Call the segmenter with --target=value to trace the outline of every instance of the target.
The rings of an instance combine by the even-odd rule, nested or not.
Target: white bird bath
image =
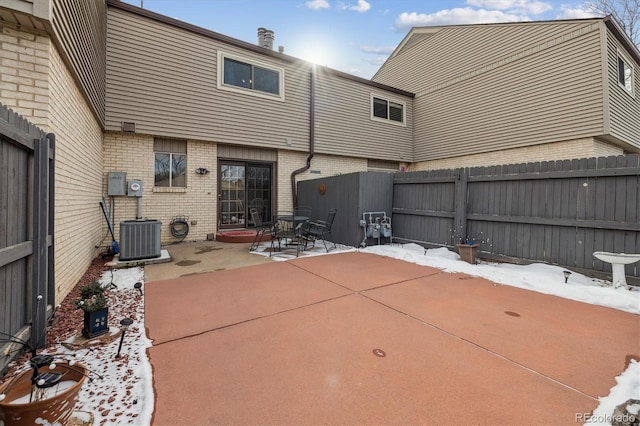
[[[602,261],[612,265],[612,283],[614,288],[627,285],[625,274],[625,265],[634,263],[640,261],[640,254],[611,253],[598,251],[593,253],[593,256]]]

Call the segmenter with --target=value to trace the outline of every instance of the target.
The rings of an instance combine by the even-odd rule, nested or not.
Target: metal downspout
[[[298,204],[298,200],[296,184],[296,176],[304,172],[310,168],[312,158],[314,157],[315,122],[315,82],[316,76],[315,69],[316,65],[312,63],[310,77],[310,106],[309,129],[309,154],[307,158],[305,166],[292,172],[291,175],[291,179],[293,202],[294,209]]]

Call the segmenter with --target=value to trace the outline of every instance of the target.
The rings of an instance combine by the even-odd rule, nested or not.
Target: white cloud
[[[379,67],[380,66],[388,59],[388,56],[374,56],[368,59],[365,61],[371,65]]]
[[[553,9],[553,6],[549,3],[543,1],[533,0],[467,0],[465,3],[471,6],[495,10],[501,10],[508,11],[508,13],[529,14],[538,15],[549,11]]]
[[[342,11],[349,10],[350,10],[362,13],[367,11],[370,10],[371,6],[366,0],[357,0],[357,4],[355,5],[349,6],[349,5],[345,3],[341,3],[338,5],[338,9]]]
[[[360,50],[366,53],[383,54],[390,54],[394,51],[395,47],[386,47],[366,46],[362,46],[361,45]]]
[[[310,0],[305,3],[308,8],[313,9],[318,9],[329,8],[330,6],[329,1],[327,0]]]
[[[597,13],[594,9],[586,5],[582,5],[577,7],[571,7],[567,5],[561,5],[561,13],[556,16],[557,19],[577,19],[597,17],[602,15]]]
[[[365,12],[369,10],[370,10],[371,6],[366,0],[357,0],[357,5],[353,6],[352,6],[348,9],[358,12]]]
[[[451,25],[485,23],[509,22],[526,21],[531,20],[526,16],[508,13],[497,10],[488,10],[466,7],[443,10],[430,14],[422,14],[414,12],[405,12],[399,15],[394,24],[398,30],[404,31],[416,26],[428,26]]]

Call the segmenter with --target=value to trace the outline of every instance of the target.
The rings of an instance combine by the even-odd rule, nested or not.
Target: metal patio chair
[[[263,222],[260,214],[256,208],[250,208],[250,214],[251,218],[255,226],[256,235],[252,244],[249,251],[253,251],[257,249],[262,240],[267,233],[271,235],[271,240],[273,241],[274,235],[274,224],[271,222]]]
[[[313,242],[312,243],[315,247],[315,241],[322,240],[326,251],[329,252],[329,249],[327,245],[327,240],[333,244],[333,248],[337,248],[335,242],[333,242],[332,227],[337,211],[337,209],[330,209],[326,220],[319,220],[307,222],[304,232],[305,240]]]

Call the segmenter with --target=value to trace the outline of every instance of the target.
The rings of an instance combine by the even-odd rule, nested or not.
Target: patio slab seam
[[[209,333],[218,331],[244,324],[292,312],[312,306],[333,301],[356,294],[355,292],[346,294],[326,299],[321,300],[287,309],[280,311],[267,314],[232,323],[220,326],[214,328],[183,336],[163,341],[153,341],[153,346],[157,347],[165,344],[178,342],[187,339],[204,335]]]
[[[287,263],[298,268],[315,276],[345,289],[351,291],[355,294],[359,294],[359,293],[383,288],[404,283],[408,282],[441,274],[446,274],[448,273],[440,270],[435,270],[434,272],[419,276],[410,277],[402,280],[384,284],[379,285],[360,290],[350,288],[343,284],[334,281],[328,278],[309,269],[303,267],[293,262],[287,261]]]
[[[496,357],[504,360],[510,363],[534,374],[564,387],[574,392],[578,393],[595,401],[598,401],[598,397],[589,394],[583,391],[536,370],[497,352],[463,337],[448,331],[436,325],[409,314],[366,295],[366,291],[358,292],[357,294],[388,309],[405,316],[419,323],[432,328],[437,331],[449,336],[457,339],[476,348],[480,349]]]

